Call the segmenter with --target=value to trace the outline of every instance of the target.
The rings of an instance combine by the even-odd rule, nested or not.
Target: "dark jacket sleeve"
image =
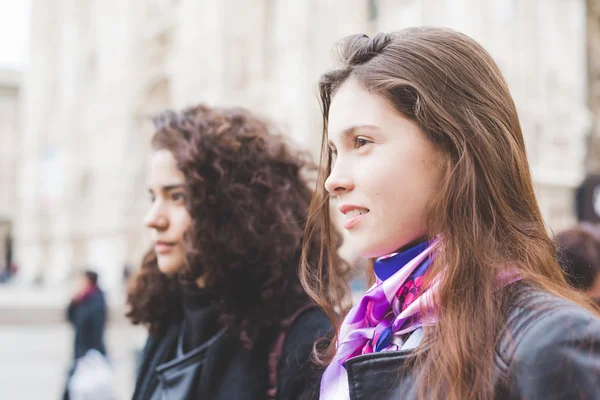
[[[91,323],[90,332],[92,339],[90,344],[90,348],[93,348],[99,351],[103,354],[106,354],[106,350],[104,344],[104,332],[106,323],[107,311],[106,305],[103,299],[96,304],[95,303],[94,308],[93,315],[90,322]]]
[[[578,307],[571,306],[549,311],[531,326],[517,345],[515,353],[508,370],[511,389],[511,398],[555,400],[562,399],[600,399],[600,319],[591,313]]]
[[[321,377],[323,370],[313,361],[312,354],[313,345],[318,339],[327,335],[332,328],[328,317],[320,310],[315,308],[301,314],[291,327],[286,337],[279,367],[279,374],[277,400],[300,400],[317,399],[319,391]]]
[[[75,324],[75,311],[77,306],[75,302],[73,301],[71,301],[68,306],[67,309],[67,319],[71,324]]]

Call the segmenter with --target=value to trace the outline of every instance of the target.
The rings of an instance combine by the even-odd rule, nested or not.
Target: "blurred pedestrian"
[[[335,53],[340,55],[338,68],[321,75],[320,90],[324,124],[322,162],[305,238],[322,237],[317,248],[310,246],[306,249],[323,255],[320,262],[336,252],[327,235],[330,199],[338,200],[339,212],[345,215],[346,241],[362,257],[374,260],[374,283],[338,327],[336,340],[323,353],[329,364],[322,378],[321,395],[322,400],[412,399],[600,399],[600,317],[582,295],[568,286],[558,265],[554,243],[548,235],[535,195],[517,110],[503,76],[489,53],[470,37],[446,28],[418,27],[387,34],[350,36],[340,41]],[[301,274],[310,278],[314,288],[308,291],[327,309],[335,309],[337,304],[329,300],[321,282],[339,278],[325,263],[303,260]]]
[[[106,350],[104,342],[104,336],[107,314],[107,310],[104,295],[98,284],[98,274],[90,269],[77,274],[77,290],[67,309],[67,317],[74,329],[73,365],[70,369],[68,380],[72,376],[77,366],[77,362],[88,353],[89,350],[95,350],[106,357]],[[64,399],[69,399],[68,387],[65,391]]]
[[[149,174],[149,190],[152,206],[145,220],[154,240],[154,249],[147,254],[129,292],[129,316],[133,322],[147,325],[150,333],[133,399],[152,399],[307,399],[316,394],[320,375],[310,357],[315,341],[326,334],[331,327],[329,320],[309,299],[301,285],[297,272],[301,251],[301,239],[312,193],[303,176],[310,166],[308,157],[293,150],[265,122],[243,109],[225,109],[197,106],[178,113],[166,112],[157,118]],[[309,258],[315,262],[319,254],[313,253]],[[343,293],[343,286],[332,287]]]
[[[593,301],[600,305],[600,236],[597,227],[589,225],[581,225],[575,228],[559,233],[556,238],[559,252],[559,264],[565,273],[569,284],[576,289],[582,291]]]

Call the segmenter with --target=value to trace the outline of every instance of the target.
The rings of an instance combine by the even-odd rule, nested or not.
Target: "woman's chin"
[[[166,260],[162,261],[162,263],[160,259],[158,261],[158,268],[160,272],[166,275],[171,276],[176,274],[182,270],[183,266],[182,264],[175,263],[169,262]]]

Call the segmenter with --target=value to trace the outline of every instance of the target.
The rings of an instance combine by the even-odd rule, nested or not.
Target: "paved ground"
[[[0,399],[28,400],[59,399],[64,387],[65,377],[72,351],[72,333],[68,324],[54,324],[50,325],[4,325],[0,327]],[[144,331],[124,324],[109,326],[107,333],[107,346],[113,361],[115,376],[114,384],[120,399],[129,399],[133,388],[135,364],[133,351],[144,343]]]
[[[72,356],[73,334],[71,327],[65,321],[65,308],[71,296],[71,290],[67,287],[44,288],[40,287],[20,287],[12,285],[0,285],[0,400],[55,400],[61,397],[65,382],[65,377]],[[133,388],[135,368],[134,351],[142,347],[145,341],[145,332],[143,328],[131,326],[123,316],[124,310],[122,293],[114,293],[109,296],[110,312],[110,320],[106,334],[106,345],[114,366],[114,384],[120,399],[130,399]]]

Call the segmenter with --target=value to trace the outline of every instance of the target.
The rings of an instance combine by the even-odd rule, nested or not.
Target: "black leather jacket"
[[[543,292],[525,288],[518,295],[518,300],[509,312],[506,326],[497,344],[494,373],[495,379],[494,398],[499,399],[555,400],[600,399],[600,318],[572,303]],[[370,354],[353,358],[346,362],[351,400],[375,399],[380,400],[395,399],[412,400],[417,398],[419,379],[418,367],[411,368],[406,361],[411,351],[396,351]]]
[[[251,352],[247,350],[234,338],[225,335],[217,338],[207,347],[201,372],[190,392],[184,395],[174,395],[171,399],[192,400],[196,399],[209,400],[265,400],[268,387],[268,366],[267,356],[269,348],[265,346],[255,346]],[[276,400],[302,400],[318,398],[318,385],[322,371],[316,369],[310,358],[314,342],[318,338],[326,335],[331,326],[330,322],[326,315],[317,308],[304,311],[289,328],[283,347],[278,372],[278,388]],[[177,321],[169,329],[166,334],[159,338],[148,338],[143,359],[132,400],[149,400],[152,396],[157,384],[158,377],[156,371],[158,366],[173,359],[181,324]]]

